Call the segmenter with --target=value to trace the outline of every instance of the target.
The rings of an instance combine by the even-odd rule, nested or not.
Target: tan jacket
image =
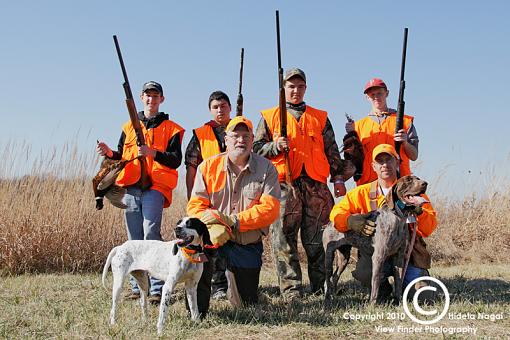
[[[279,217],[280,201],[280,186],[278,182],[278,174],[276,169],[270,161],[252,152],[248,164],[237,176],[231,169],[226,152],[203,161],[198,168],[191,196],[187,206],[187,212],[189,216],[200,217],[206,209],[216,209],[227,214],[236,214],[239,221],[239,229],[233,232],[233,241],[242,245],[260,242],[263,235],[267,235],[270,225]]]

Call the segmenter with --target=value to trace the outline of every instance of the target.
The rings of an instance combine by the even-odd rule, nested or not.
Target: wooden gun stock
[[[117,37],[115,34],[113,37],[116,49],[121,67],[124,79],[123,87],[125,92],[126,98],[126,104],[128,111],[131,123],[135,131],[137,139],[137,145],[141,146],[145,145],[145,140],[143,132],[138,115],[127,75]],[[138,156],[141,168],[141,173],[139,183],[142,190],[145,190],[151,187],[152,183],[147,171],[147,161],[145,157]]]

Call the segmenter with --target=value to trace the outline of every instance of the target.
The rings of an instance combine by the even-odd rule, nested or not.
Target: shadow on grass
[[[510,303],[510,282],[499,279],[494,279],[476,278],[478,279],[467,278],[461,275],[457,275],[449,278],[439,278],[445,285],[449,292],[452,302],[457,302],[464,301],[472,303]]]
[[[329,326],[336,325],[340,322],[349,322],[342,318],[343,312],[357,310],[362,311],[367,308],[371,308],[368,302],[368,289],[363,287],[355,280],[339,283],[339,290],[333,301],[325,305],[323,295],[315,296],[309,295],[294,301],[289,301],[281,297],[277,286],[266,286],[260,287],[261,298],[259,304],[234,311],[229,305],[215,311],[217,317],[235,324],[252,324],[283,325],[291,323],[303,323],[313,326]],[[497,279],[486,279],[482,278],[476,279],[466,278],[460,275],[449,278],[438,277],[448,288],[452,303],[510,303],[510,283],[506,281]],[[389,311],[400,307],[392,306],[379,306],[385,310]]]
[[[291,323],[304,323],[313,326],[327,326],[336,325],[342,321],[341,313],[350,307],[358,308],[367,301],[366,294],[368,291],[352,280],[340,286],[345,291],[338,296],[329,308],[324,308],[324,295],[306,295],[299,299],[290,301],[282,297],[277,286],[264,286],[260,287],[260,295],[259,304],[237,310],[234,310],[228,305],[223,308],[215,310],[215,315],[219,318],[235,324],[258,324],[262,323],[275,326],[287,325]]]

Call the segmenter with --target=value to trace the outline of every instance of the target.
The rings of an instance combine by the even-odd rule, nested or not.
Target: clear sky
[[[300,67],[307,73],[308,88],[305,98],[308,104],[328,111],[339,142],[344,134],[345,111],[358,120],[367,114],[370,107],[363,94],[363,87],[367,80],[376,76],[384,79],[390,90],[389,105],[396,108],[398,94],[403,28],[409,27],[406,73],[406,112],[414,116],[420,140],[420,157],[414,168],[416,174],[428,180],[445,196],[456,196],[483,189],[498,182],[508,183],[510,156],[508,121],[509,44],[510,30],[507,17],[510,12],[509,1],[192,1],[2,1],[0,8],[0,89],[1,113],[4,128],[0,138],[1,147],[12,141],[31,143],[32,151],[77,142],[80,151],[94,153],[96,138],[115,146],[119,136],[121,124],[128,119],[122,86],[122,77],[111,35],[118,34],[133,92],[137,95],[144,81],[155,80],[163,84],[166,100],[161,109],[186,129],[184,148],[193,130],[209,119],[207,104],[209,94],[218,88],[227,92],[234,104],[237,95],[240,47],[245,47],[245,68],[243,89],[245,115],[257,124],[260,110],[277,104],[278,94],[275,22],[275,10],[280,9],[283,68]]]

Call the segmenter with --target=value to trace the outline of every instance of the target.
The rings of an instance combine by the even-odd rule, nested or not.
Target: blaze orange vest
[[[380,125],[369,117],[366,117],[360,120],[355,123],[355,129],[363,146],[364,155],[363,172],[361,177],[356,183],[358,186],[364,184],[377,180],[377,175],[372,167],[372,152],[375,147],[380,144],[387,144],[394,145],[394,136],[396,124],[396,114],[393,113],[383,121]],[[401,161],[400,166],[400,176],[405,176],[411,174],[409,159],[405,152],[403,147],[401,147],[400,152]],[[413,117],[405,115],[403,123],[406,131],[409,129],[413,121]]]
[[[212,127],[206,124],[201,127],[194,130],[200,145],[201,155],[203,160],[220,153],[220,147]]]
[[[164,208],[168,207],[172,201],[172,190],[177,186],[178,174],[177,170],[168,167],[161,164],[150,157],[146,157],[147,166],[146,170],[152,181],[151,189],[161,192],[165,196]],[[184,130],[181,126],[169,120],[165,120],[159,126],[147,130],[142,122],[140,122],[147,146],[165,153],[169,141],[175,134],[179,133],[182,141]],[[127,163],[125,167],[119,174],[117,178],[116,183],[120,186],[126,187],[137,183],[140,178],[141,172],[140,160],[136,159]],[[123,130],[126,135],[123,150],[122,159],[129,160],[136,158],[138,155],[138,149],[136,135],[135,131],[130,121],[123,125]]]
[[[306,172],[312,179],[326,184],[330,171],[330,167],[324,151],[324,146],[322,133],[326,124],[327,116],[327,112],[316,109],[306,105],[306,109],[298,122],[293,115],[287,112],[287,132],[289,143],[289,165],[293,181],[301,174],[303,166]],[[270,109],[261,112],[275,141],[280,135],[280,111],[278,106]],[[280,182],[285,182],[285,162],[284,153],[278,155],[271,159],[278,172]]]

